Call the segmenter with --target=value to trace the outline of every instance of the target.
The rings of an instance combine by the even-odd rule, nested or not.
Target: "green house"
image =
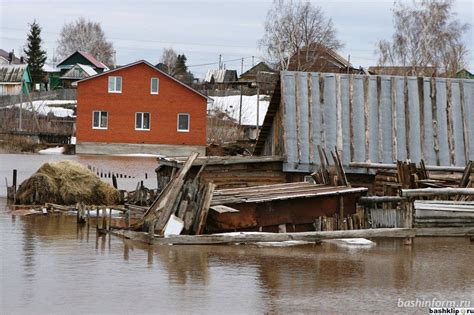
[[[456,73],[455,77],[457,78],[466,79],[474,79],[474,74],[470,72],[466,69],[464,68]]]
[[[60,71],[60,76],[62,76],[71,69],[77,64],[85,65],[90,67],[98,73],[102,73],[104,71],[108,70],[107,66],[103,64],[103,63],[99,61],[89,53],[80,51],[76,51],[63,60],[56,66]]]
[[[0,64],[0,96],[7,95],[19,95],[21,92],[26,93],[31,90],[32,78],[27,64]]]

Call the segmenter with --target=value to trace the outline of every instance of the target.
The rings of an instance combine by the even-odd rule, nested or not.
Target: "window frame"
[[[94,110],[92,113],[92,129],[103,130],[107,130],[108,128],[108,112],[106,111],[98,110]],[[106,113],[106,125],[105,127],[101,127],[101,119],[102,113]],[[95,113],[99,113],[99,126],[95,127],[97,126],[94,125],[95,121],[94,119]]]
[[[178,113],[177,118],[177,131],[180,132],[190,132],[190,114],[188,113]],[[185,129],[180,129],[179,123],[179,119],[181,115],[186,115],[188,117],[188,121],[186,122],[188,122],[187,127],[189,128]]]
[[[149,112],[135,112],[135,130],[140,131],[150,131],[151,127],[151,113]],[[137,128],[137,120],[138,114],[141,114],[142,118],[142,124],[141,122],[142,128]],[[147,128],[143,128],[144,122],[144,114],[148,114],[148,119],[149,127]]]
[[[150,94],[154,95],[158,95],[159,93],[159,78],[157,77],[152,77],[150,80]],[[157,90],[155,93],[153,90],[153,80],[156,80],[157,82]]]
[[[121,76],[108,76],[108,93],[122,93],[123,81]],[[114,90],[111,90],[110,87],[110,80],[113,79],[114,79]],[[121,82],[120,86],[120,90],[117,90],[117,78],[120,78],[120,82]]]

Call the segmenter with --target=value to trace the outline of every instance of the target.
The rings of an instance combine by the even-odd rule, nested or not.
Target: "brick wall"
[[[124,69],[119,70],[79,83],[77,90],[77,142],[143,143],[149,144],[206,145],[206,120],[207,100],[203,97],[152,68],[144,63],[140,63]],[[93,111],[108,111],[108,128],[104,130],[92,128]],[[135,112],[150,112],[150,131],[135,130]],[[177,117],[178,113],[190,113],[190,132],[177,132]],[[108,93],[108,76],[122,76],[122,93]],[[151,77],[159,77],[159,95],[150,94]]]

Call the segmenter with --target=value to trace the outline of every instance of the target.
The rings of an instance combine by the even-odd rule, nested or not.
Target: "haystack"
[[[52,163],[46,163],[41,166],[38,171],[20,185],[16,197],[17,203],[22,204],[34,204],[55,203],[65,205],[72,205],[80,202],[91,205],[112,205],[117,203],[119,199],[119,194],[117,190],[108,184],[104,182],[95,174],[82,165],[72,161],[61,161]]]

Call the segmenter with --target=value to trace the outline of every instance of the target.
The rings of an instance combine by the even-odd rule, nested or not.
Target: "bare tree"
[[[412,7],[399,1],[395,3],[393,10],[395,31],[391,42],[381,39],[377,44],[377,50],[379,57],[378,64],[382,66],[389,65],[403,66],[407,68],[407,75],[426,75],[426,68],[433,68],[439,73],[443,73],[447,76],[452,76],[464,66],[467,53],[467,49],[462,39],[463,34],[468,31],[469,25],[462,22],[455,18],[455,14],[452,10],[453,0],[413,0]]]
[[[171,75],[174,75],[175,73],[176,64],[178,55],[177,54],[173,49],[174,48],[164,48],[163,51],[160,61],[165,67],[166,72]]]
[[[93,55],[96,59],[109,66],[113,65],[113,55],[114,51],[113,44],[107,40],[100,24],[92,21],[86,21],[86,19],[82,17],[75,21],[64,25],[61,30],[57,50],[60,57],[65,58],[77,50],[87,52]]]
[[[291,70],[306,70],[312,66],[319,58],[318,53],[320,47],[335,50],[343,46],[336,36],[336,31],[331,20],[325,17],[324,13],[320,7],[314,6],[308,1],[296,0],[274,0],[273,6],[267,14],[265,25],[265,32],[263,37],[260,41],[260,46],[265,49],[271,61],[278,63],[281,70],[287,70],[292,62],[294,64]]]

